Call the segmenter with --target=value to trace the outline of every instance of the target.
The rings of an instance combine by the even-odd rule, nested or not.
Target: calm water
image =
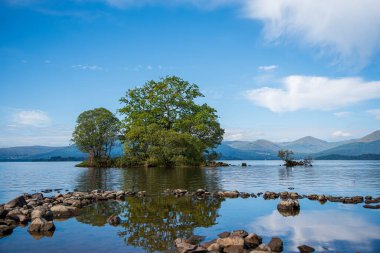
[[[257,193],[264,190],[283,191],[290,187],[299,193],[325,193],[344,196],[363,195],[380,196],[380,161],[316,161],[312,168],[301,168],[288,169],[279,165],[280,161],[247,161],[251,166],[244,168],[236,166],[226,168],[186,169],[97,169],[75,168],[73,162],[41,163],[0,163],[0,202],[4,202],[24,192],[32,192],[44,189],[83,190],[102,189],[145,190],[152,196],[144,199],[129,198],[123,203],[109,202],[86,207],[79,216],[66,221],[56,222],[56,230],[51,237],[36,238],[29,235],[26,228],[17,227],[11,236],[0,239],[0,252],[166,252],[173,251],[172,243],[176,237],[184,237],[194,234],[206,236],[206,240],[214,239],[219,232],[242,229],[262,235],[266,243],[274,236],[278,236],[284,240],[284,252],[298,252],[296,247],[305,244],[315,247],[318,252],[380,252],[380,211],[365,209],[361,205],[346,205],[339,203],[327,203],[323,205],[306,199],[300,200],[301,210],[295,217],[279,213],[276,208],[278,200],[248,199],[229,199],[224,201],[194,200],[187,198],[160,197],[155,195],[167,188],[182,188],[193,190],[204,188],[211,190],[237,190]],[[106,218],[113,213],[119,214],[123,221],[122,225],[114,228],[106,224]],[[230,162],[236,164],[241,162]]]

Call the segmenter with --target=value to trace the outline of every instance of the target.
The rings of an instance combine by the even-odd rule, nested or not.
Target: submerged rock
[[[191,252],[197,248],[197,245],[189,244],[191,243],[186,242],[186,239],[182,238],[177,238],[174,243],[176,248],[179,253],[186,253]]]
[[[107,223],[109,223],[111,225],[115,226],[120,224],[121,222],[121,221],[120,217],[115,214],[111,215],[111,216],[107,218]]]
[[[315,251],[316,250],[312,247],[306,245],[302,245],[297,247],[299,249],[300,253],[310,253]]]
[[[52,221],[48,221],[43,218],[35,218],[29,226],[28,229],[29,232],[33,232],[36,233],[40,232],[53,231],[55,230],[55,226],[53,222]]]
[[[275,238],[272,238],[268,245],[268,247],[272,250],[270,251],[277,252],[282,252],[283,250],[283,243],[281,239],[277,237],[273,237]]]
[[[27,203],[24,197],[25,196],[20,196],[16,198],[8,202],[8,203],[4,205],[5,208],[9,208],[22,207],[25,205],[27,205]]]

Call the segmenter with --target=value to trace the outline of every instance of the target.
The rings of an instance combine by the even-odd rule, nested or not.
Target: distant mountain
[[[58,147],[38,146],[18,146],[20,147],[0,148],[0,159],[24,159],[31,156],[38,155],[50,152],[59,149],[63,148],[62,147]]]
[[[358,156],[368,154],[380,154],[380,139],[379,141],[367,142],[355,142],[342,145],[314,154],[313,156],[317,158],[319,157],[335,155],[352,156]]]
[[[361,138],[362,139],[355,140],[358,142],[368,142],[379,141],[380,139],[380,130],[378,130],[374,132]]]
[[[339,142],[328,142],[311,136],[307,136],[302,138],[301,138],[292,142],[284,143],[280,143],[281,146],[282,144],[282,148],[285,148],[297,153],[314,153],[322,151],[331,148],[341,145],[340,144]]]
[[[291,142],[275,143],[267,140],[245,141],[225,141],[215,150],[221,154],[221,159],[230,160],[251,160],[278,159],[277,152],[282,149],[292,150],[295,154],[295,159],[300,159],[310,155],[314,158],[319,159],[378,159],[380,156],[380,129],[359,139],[355,139],[341,142],[329,142],[310,136],[304,137]],[[0,148],[0,161],[22,161],[45,160],[82,160],[88,156],[74,146],[58,147],[34,146],[28,146],[26,147]],[[116,143],[111,153],[113,157],[122,155],[122,147],[121,143]]]

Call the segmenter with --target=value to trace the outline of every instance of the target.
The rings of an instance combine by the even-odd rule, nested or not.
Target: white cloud
[[[369,114],[374,115],[377,120],[380,120],[380,109],[375,109],[373,110],[368,110],[367,113],[371,113]]]
[[[332,136],[337,138],[346,137],[350,137],[351,135],[350,133],[339,130],[334,132],[333,131]]]
[[[16,111],[13,115],[13,123],[22,125],[26,125],[30,126],[39,127],[45,126],[50,124],[51,121],[46,112],[39,110],[18,110],[20,111]]]
[[[73,65],[72,67],[73,69],[82,70],[97,71],[98,71],[104,70],[103,67],[95,65],[84,65],[78,64],[80,65]]]
[[[370,59],[379,48],[380,42],[380,17],[379,13],[380,7],[380,1],[376,0],[316,0],[245,0],[245,11],[247,17],[260,20],[264,23],[264,29],[266,37],[271,41],[280,41],[280,39],[288,39],[302,43],[308,46],[317,47],[324,52],[332,53],[338,58],[337,60],[344,63],[353,62],[358,67],[363,67]]]
[[[258,69],[264,71],[269,71],[277,69],[279,67],[276,65],[270,65],[266,66],[259,66]]]
[[[274,112],[283,112],[296,111],[301,109],[320,110],[329,110],[343,107],[367,100],[380,98],[380,81],[366,82],[359,78],[343,78],[333,79],[325,77],[311,76],[288,76],[282,80],[283,88],[275,88],[265,87],[257,89],[248,90],[245,94],[246,98],[258,105],[269,109]]]
[[[337,117],[345,117],[351,114],[349,113],[351,112],[343,111],[341,112],[336,112],[333,114]]]

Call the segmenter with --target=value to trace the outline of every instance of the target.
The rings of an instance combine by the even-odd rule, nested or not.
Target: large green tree
[[[75,129],[72,135],[72,140],[81,151],[87,153],[92,153],[93,157],[97,159],[102,158],[109,158],[112,147],[118,138],[120,129],[120,122],[118,118],[108,110],[104,108],[95,108],[95,109],[82,112],[78,117],[76,123]]]
[[[128,159],[139,162],[144,162],[148,165],[160,165],[164,166],[185,165],[199,165],[205,160],[206,154],[211,152],[215,147],[221,143],[223,137],[224,131],[220,126],[216,110],[206,104],[196,104],[195,99],[205,96],[199,91],[199,87],[195,84],[191,84],[175,76],[169,76],[158,81],[148,81],[144,86],[128,90],[125,96],[120,100],[125,106],[118,111],[126,118],[123,120],[125,133],[125,151]]]

